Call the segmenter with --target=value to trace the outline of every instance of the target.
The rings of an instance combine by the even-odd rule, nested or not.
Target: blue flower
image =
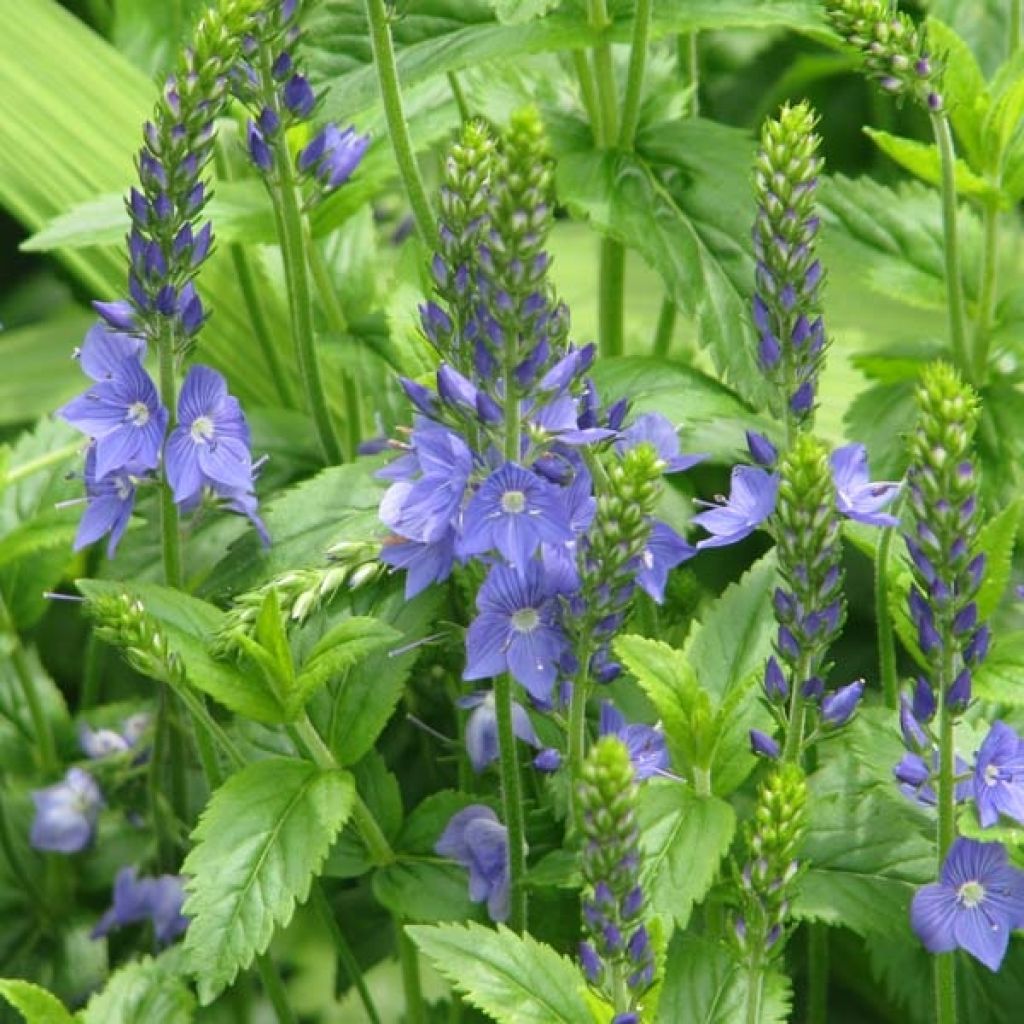
[[[477,772],[481,772],[490,764],[497,760],[499,753],[497,721],[495,701],[493,691],[475,693],[459,699],[459,707],[473,709],[466,722],[465,735],[466,750],[471,764]],[[517,702],[512,703],[512,726],[514,735],[524,742],[538,748],[541,744],[525,709]]]
[[[833,727],[838,727],[846,724],[855,712],[863,694],[864,684],[863,679],[849,683],[823,699],[821,707],[821,716],[824,723]]]
[[[35,807],[35,816],[31,827],[30,840],[34,848],[49,852],[72,853],[81,851],[92,841],[102,801],[102,795],[96,782],[88,772],[74,767],[68,770],[64,780],[51,786],[31,792]]]
[[[636,781],[642,781],[656,775],[662,775],[670,770],[671,764],[663,732],[658,728],[641,724],[630,724],[611,701],[603,701],[600,708],[599,736],[614,735],[620,738],[627,749]]]
[[[566,649],[566,639],[558,622],[558,605],[541,567],[537,562],[529,562],[523,575],[500,563],[492,567],[477,597],[478,615],[469,628],[466,641],[467,663],[463,676],[466,681],[492,677],[507,671],[536,699],[548,701],[557,676],[558,663]]]
[[[869,478],[868,459],[865,447],[861,444],[852,444],[837,449],[830,455],[830,460],[836,492],[836,503],[840,512],[847,517],[867,525],[882,527],[899,525],[899,519],[881,511],[894,500],[898,493],[900,484],[892,482],[871,482]]]
[[[753,729],[748,733],[752,752],[756,755],[765,757],[771,760],[779,759],[781,752],[781,748],[776,740],[761,730]]]
[[[617,451],[623,453],[643,443],[647,443],[653,446],[666,466],[665,472],[672,473],[684,471],[704,460],[707,456],[703,454],[691,455],[680,455],[680,446],[677,431],[670,421],[659,413],[648,413],[638,417],[632,425],[624,430],[615,446]]]
[[[1024,926],[1024,872],[1009,865],[1005,848],[1000,843],[985,843],[958,837],[953,843],[942,867],[939,882],[918,889],[911,904],[911,925],[925,948],[933,953],[946,953],[961,947],[994,972],[998,970],[1006,953],[1011,930]]]
[[[907,753],[894,768],[893,773],[902,794],[923,807],[933,807],[938,803],[933,781],[937,775],[939,767],[939,756],[937,750],[933,750],[930,759],[930,766],[919,753]],[[956,783],[954,791],[955,801],[961,803],[969,799],[972,793],[972,781],[966,778]],[[958,755],[955,759],[955,775],[962,776],[968,772],[968,764]]]
[[[171,875],[139,879],[135,867],[125,867],[118,872],[114,884],[112,905],[92,930],[90,936],[94,939],[106,936],[114,929],[147,921],[152,923],[156,940],[161,945],[168,943],[186,930],[190,920],[181,913],[184,900],[182,881],[179,877]]]
[[[452,817],[434,848],[439,855],[453,859],[469,871],[469,895],[473,902],[486,902],[490,919],[501,922],[507,919],[509,911],[508,836],[506,827],[501,824],[493,810],[485,805],[471,805]]]
[[[1002,814],[1024,825],[1024,742],[1014,729],[1000,721],[995,721],[978,751],[973,780],[973,791],[980,822],[983,828],[996,824]]]
[[[103,478],[98,479],[96,473],[96,451],[91,446],[87,453],[84,471],[84,479],[86,490],[86,509],[79,523],[74,543],[74,550],[78,551],[108,534],[107,557],[112,558],[127,526],[134,508],[136,493],[136,477],[146,472],[129,466],[116,469]]]
[[[176,501],[179,505],[190,504],[199,497],[205,485],[217,492],[250,492],[252,488],[253,468],[249,447],[249,429],[237,399],[228,394],[226,381],[219,373],[208,367],[197,365],[190,369],[182,385],[178,405],[178,423],[168,440],[166,450],[166,473]]]
[[[384,564],[406,571],[405,596],[410,599],[436,582],[443,582],[451,573],[454,563],[456,533],[451,527],[436,540],[424,542],[394,538],[385,541],[379,557]]]
[[[87,333],[81,348],[75,354],[83,371],[94,381],[99,382],[112,379],[117,375],[123,363],[133,360],[140,364],[145,356],[146,346],[144,340],[129,334],[112,330],[104,323],[96,323]]]
[[[342,131],[335,123],[328,123],[299,154],[297,164],[301,173],[312,173],[327,190],[333,190],[346,182],[360,163],[369,145],[369,137],[359,135],[352,126]]]
[[[541,543],[558,544],[574,540],[566,509],[558,488],[515,463],[507,463],[484,481],[465,509],[459,550],[462,555],[482,554],[496,549],[517,571],[524,572]]]
[[[68,403],[57,412],[60,416],[83,433],[94,439],[96,456],[95,472],[97,479],[131,465],[139,472],[157,467],[168,419],[168,411],[161,405],[155,385],[135,357],[126,359],[115,367],[112,375],[97,382],[90,390]]]
[[[660,604],[664,601],[664,592],[670,570],[695,556],[697,549],[681,537],[665,523],[656,520],[652,525],[649,538],[641,558],[641,565],[636,577],[638,585],[655,601]]]
[[[711,536],[698,542],[697,549],[730,545],[747,537],[771,515],[774,510],[779,484],[779,476],[751,466],[739,465],[732,470],[729,498],[723,505],[713,506],[693,517],[693,523],[703,527]]]

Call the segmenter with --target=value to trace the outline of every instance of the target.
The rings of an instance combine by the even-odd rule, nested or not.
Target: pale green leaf
[[[469,923],[469,925],[411,926],[406,931],[432,964],[468,1001],[500,1024],[591,1024],[592,1018],[582,995],[586,982],[577,967],[552,949],[529,936],[519,937],[500,924],[496,930]]]
[[[1024,499],[1017,498],[986,522],[979,533],[976,544],[976,551],[986,556],[985,574],[976,598],[980,618],[985,621],[994,614],[1010,582],[1014,550],[1019,529]]]
[[[201,1001],[208,1003],[260,954],[266,950],[276,928],[288,924],[297,903],[304,902],[332,844],[351,812],[355,791],[351,774],[343,771],[325,771],[309,763],[281,758],[271,758],[245,766],[214,793],[194,832],[195,845],[183,864],[188,896],[184,912],[193,919],[186,934],[185,950],[190,968],[197,977]]]
[[[191,1024],[195,1007],[195,998],[180,975],[174,972],[160,959],[147,958],[129,964],[115,972],[101,991],[94,995],[80,1015],[81,1024],[151,1024],[158,1021],[162,1024]]]
[[[735,815],[729,804],[714,796],[698,796],[688,786],[669,780],[649,780],[641,789],[638,811],[643,868],[649,900],[655,912],[671,917],[680,929],[686,926],[694,903],[702,900],[714,882],[722,859],[728,851],[735,829]]]
[[[997,634],[992,642],[991,649],[985,660],[975,669],[973,679],[973,692],[978,698],[998,704],[1005,704],[1015,707],[1024,707],[1024,631],[1019,630]]]
[[[74,1024],[74,1019],[59,999],[46,990],[28,981],[17,979],[0,979],[0,996],[21,1013],[26,1024]]]

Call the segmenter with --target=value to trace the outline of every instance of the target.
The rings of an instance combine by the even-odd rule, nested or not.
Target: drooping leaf
[[[271,758],[245,766],[214,793],[192,836],[196,844],[183,865],[188,896],[184,912],[193,919],[186,934],[185,951],[191,971],[197,976],[201,1002],[208,1003],[268,946],[276,928],[288,924],[296,904],[304,901],[331,845],[350,815],[355,791],[351,774],[338,770],[325,771],[309,763],[280,758]]]
[[[26,1024],[74,1024],[74,1018],[59,999],[46,990],[28,981],[17,979],[0,979],[0,997],[4,998],[10,1005],[20,1012]]]
[[[163,962],[163,958],[155,960],[148,958],[128,964],[115,972],[102,990],[91,999],[80,1015],[81,1024],[149,1024],[156,1021],[168,1024],[191,1024],[195,1007],[195,998],[182,977]]]
[[[735,816],[730,804],[714,796],[699,797],[687,786],[668,780],[650,780],[642,787],[638,812],[646,887],[651,905],[656,912],[671,917],[679,928],[685,928],[694,903],[703,898],[715,880],[721,860],[727,852],[735,829]]]
[[[586,982],[577,967],[552,949],[529,936],[520,937],[502,926],[494,930],[474,924],[469,925],[411,926],[406,931],[440,973],[471,1003],[500,1024],[590,1024],[592,1018],[582,995]]]
[[[656,1018],[658,1024],[735,1024],[739,1021],[750,1021],[747,1015],[750,980],[746,969],[725,946],[708,939],[678,934],[669,947],[665,976]],[[792,1003],[792,994],[789,979],[778,971],[767,971],[763,981],[760,1015],[756,1017],[757,1024],[785,1024],[789,1019]]]

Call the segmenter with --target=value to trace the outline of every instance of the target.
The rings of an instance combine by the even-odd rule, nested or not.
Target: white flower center
[[[135,401],[128,407],[127,414],[127,418],[135,427],[142,427],[146,425],[150,418],[150,411],[144,402],[140,401]]]
[[[984,774],[984,780],[986,785],[990,787],[994,786],[999,780],[999,768],[995,765],[991,764],[986,767]]]
[[[207,416],[199,416],[193,422],[190,429],[191,437],[196,444],[206,443],[213,439],[215,432],[214,424],[211,418]]]
[[[118,499],[122,501],[126,501],[132,496],[133,486],[131,479],[127,476],[118,476],[115,480],[115,492]]]
[[[524,492],[519,490],[510,490],[503,494],[501,500],[501,507],[503,512],[510,514],[519,514],[524,511],[526,504],[526,497]]]
[[[970,881],[963,884],[958,891],[958,900],[966,909],[973,909],[983,902],[985,895],[985,888],[980,882],[974,881]]]
[[[533,608],[526,608],[515,611],[511,617],[511,625],[514,630],[521,633],[525,633],[530,632],[537,627],[540,621],[540,617],[538,611]]]

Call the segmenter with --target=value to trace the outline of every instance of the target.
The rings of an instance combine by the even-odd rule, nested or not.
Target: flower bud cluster
[[[761,962],[781,951],[791,904],[801,867],[798,857],[806,828],[807,786],[802,770],[796,764],[786,763],[776,767],[760,784],[753,819],[747,823],[745,834],[746,860],[742,867],[733,866],[738,894],[738,908],[734,915],[732,939],[741,955],[750,962]]]
[[[759,337],[758,362],[774,382],[788,421],[808,422],[813,416],[817,383],[826,346],[820,295],[824,272],[814,250],[820,222],[815,210],[815,199],[822,161],[818,153],[821,138],[814,132],[816,118],[808,103],[783,107],[777,118],[765,121],[754,171],[757,211],[753,233],[754,250],[757,263],[753,317]]]
[[[941,90],[942,66],[929,52],[925,31],[919,27],[905,14],[898,11],[894,0],[826,0],[826,13],[836,32],[864,55],[866,69],[885,91],[898,96],[909,95],[933,112],[943,108]]]
[[[608,735],[597,741],[586,758],[578,786],[584,844],[581,856],[584,885],[582,912],[587,939],[580,944],[579,958],[590,983],[604,992],[619,1013],[638,1012],[643,995],[653,983],[654,958],[646,922],[646,902],[640,879],[641,867],[636,809],[637,790],[629,754],[621,739]]]
[[[269,182],[291,185],[292,169],[279,166],[280,159],[291,159],[284,137],[290,127],[309,121],[320,102],[303,68],[300,52],[302,0],[273,0],[254,13],[242,42],[243,57],[234,70],[232,82],[234,94],[253,112],[247,128],[247,143],[250,160]],[[346,182],[358,166],[369,145],[369,137],[358,135],[353,126],[343,130],[333,122],[324,126],[297,156],[297,170],[314,182],[317,200]]]

